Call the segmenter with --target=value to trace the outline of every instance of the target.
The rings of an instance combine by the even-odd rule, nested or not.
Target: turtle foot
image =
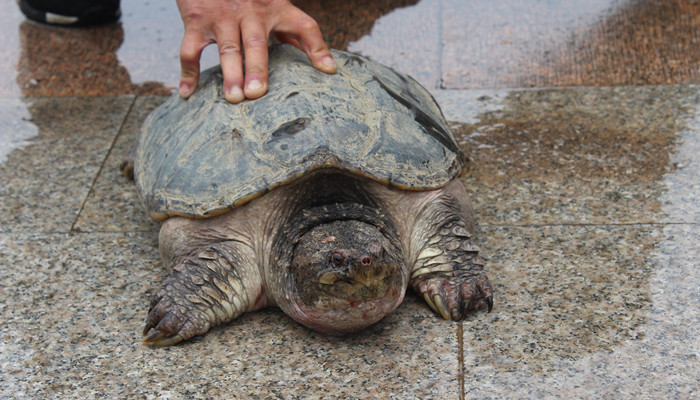
[[[445,319],[458,321],[464,319],[469,311],[485,307],[491,312],[493,305],[493,292],[487,277],[483,272],[463,271],[454,271],[450,273],[438,273],[422,281],[416,285],[416,290],[420,293],[431,308]]]
[[[181,297],[176,300],[171,293],[173,286],[166,285],[153,296],[151,307],[143,332],[143,343],[159,347],[173,345],[179,342],[207,332],[211,326],[207,314],[185,299]]]
[[[249,287],[241,277],[242,270],[226,241],[201,248],[198,253],[175,264],[172,272],[164,281],[163,285],[152,298],[149,312],[143,332],[143,342],[156,346],[168,346],[207,332],[210,328],[232,320],[247,310],[261,308],[249,307],[248,298],[256,299],[262,296],[262,285],[254,285],[260,288],[257,292],[250,291],[246,292],[245,288]],[[240,269],[235,269],[233,265],[238,265]]]

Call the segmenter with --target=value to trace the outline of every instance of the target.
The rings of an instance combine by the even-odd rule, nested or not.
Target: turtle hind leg
[[[241,258],[231,243],[223,242],[204,247],[188,256],[175,259],[172,272],[164,281],[162,287],[152,296],[150,309],[143,332],[143,342],[154,346],[168,346],[207,332],[212,327],[233,320],[245,312],[252,311],[263,307],[265,299],[263,287],[257,268],[246,268],[247,264],[240,263]]]
[[[490,313],[493,306],[493,291],[484,270],[484,263],[479,256],[479,248],[473,244],[466,222],[458,205],[448,199],[443,198],[428,206],[429,210],[423,214],[425,226],[430,226],[428,234],[424,236],[411,276],[410,286],[423,297],[428,305],[445,319],[460,320],[464,319],[469,311],[486,307]]]

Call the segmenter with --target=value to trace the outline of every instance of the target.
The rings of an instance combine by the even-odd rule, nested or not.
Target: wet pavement
[[[587,1],[583,8],[580,2],[476,2],[460,0],[297,2],[318,20],[330,44],[367,55],[415,76],[435,94],[471,162],[465,181],[479,222],[478,237],[496,295],[493,313],[476,312],[461,324],[440,320],[412,294],[398,310],[365,332],[345,338],[325,337],[303,328],[275,309],[250,314],[187,343],[166,349],[150,349],[139,342],[149,297],[166,273],[157,256],[157,224],[146,218],[133,186],[117,169],[134,142],[141,122],[176,85],[179,72],[177,53],[182,29],[174,3],[123,1],[121,23],[83,30],[48,27],[24,21],[13,1],[0,4],[0,200],[0,373],[1,398],[324,398],[331,394],[341,398],[698,398],[700,389],[700,296],[700,85],[700,4],[692,1]],[[216,64],[215,49],[208,49],[204,65]]]

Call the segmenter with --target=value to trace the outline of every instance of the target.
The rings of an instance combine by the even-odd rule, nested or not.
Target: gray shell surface
[[[186,101],[175,94],[148,117],[141,130],[135,157],[135,178],[140,196],[151,216],[158,221],[177,214],[199,218],[214,216],[239,206],[273,188],[291,181],[312,170],[327,167],[334,167],[402,189],[425,190],[444,186],[464,169],[465,159],[449,129],[441,110],[431,95],[413,79],[366,58],[346,52],[332,51],[339,68],[336,74],[328,75],[313,68],[305,54],[290,45],[271,46],[269,57],[269,90],[263,97],[233,105],[223,99],[221,67],[210,68],[202,73],[197,91]]]

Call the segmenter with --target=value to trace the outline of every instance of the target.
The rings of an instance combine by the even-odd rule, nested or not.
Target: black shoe
[[[68,26],[80,26],[106,24],[117,21],[121,14],[119,4],[119,0],[17,0],[21,10],[26,17],[32,20],[48,24]]]

